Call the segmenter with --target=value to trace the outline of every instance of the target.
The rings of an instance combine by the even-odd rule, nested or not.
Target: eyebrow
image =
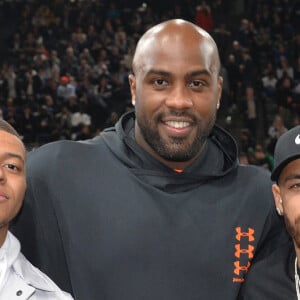
[[[24,163],[25,163],[25,161],[23,157],[24,156],[15,153],[9,152],[5,152],[3,155],[9,158],[16,158]]]
[[[166,76],[170,76],[171,74],[172,73],[162,70],[154,69],[150,69],[147,73],[147,75],[157,75]]]
[[[194,77],[194,76],[205,75],[211,76],[211,74],[208,70],[204,69],[202,70],[198,70],[190,72],[187,73],[187,76]]]
[[[284,177],[283,183],[285,183],[289,181],[290,180],[300,179],[300,174],[292,174],[290,175],[285,178]]]
[[[187,77],[193,77],[201,75],[206,75],[211,76],[211,74],[208,70],[204,69],[202,70],[198,70],[189,72],[184,76]],[[148,75],[156,75],[167,76],[171,76],[171,74],[170,72],[158,69],[150,69],[147,74]]]

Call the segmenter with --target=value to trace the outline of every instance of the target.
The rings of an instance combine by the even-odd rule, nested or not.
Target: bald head
[[[210,68],[215,72],[220,73],[220,61],[218,51],[216,44],[210,35],[206,31],[192,23],[181,19],[174,19],[159,24],[149,29],[140,39],[137,45],[133,59],[132,68],[135,75],[141,68],[143,68],[149,58],[153,56],[149,55],[158,48],[158,50],[167,49],[170,54],[178,49],[181,49],[183,57],[186,51],[183,51],[188,47],[194,49],[196,55],[200,52],[206,53],[206,56],[210,63]]]

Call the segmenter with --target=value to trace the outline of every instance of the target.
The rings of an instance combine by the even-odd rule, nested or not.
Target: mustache
[[[179,118],[182,117],[191,119],[192,121],[196,123],[198,120],[198,118],[193,114],[183,111],[177,111],[171,110],[168,112],[162,112],[160,113],[155,117],[156,121],[160,120],[166,117],[175,117]]]

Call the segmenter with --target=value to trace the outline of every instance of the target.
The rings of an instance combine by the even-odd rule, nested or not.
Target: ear
[[[220,105],[221,98],[222,94],[223,82],[223,78],[224,77],[220,76],[218,78],[218,98],[217,105],[217,109],[219,109]]]
[[[131,102],[133,106],[135,106],[136,96],[136,79],[134,75],[132,74],[130,74],[128,78],[129,80],[130,89],[131,95]]]
[[[280,211],[280,215],[283,215],[284,213],[284,209],[283,204],[280,193],[280,188],[277,184],[273,184],[272,186],[272,190],[275,204],[275,206],[279,214]]]

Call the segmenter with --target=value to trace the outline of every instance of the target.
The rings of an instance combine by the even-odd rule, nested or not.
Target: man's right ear
[[[284,214],[284,210],[283,203],[280,192],[280,188],[277,184],[273,184],[272,187],[272,189],[274,200],[275,205],[277,213],[281,216]]]
[[[130,74],[128,78],[129,80],[130,89],[131,95],[131,102],[133,106],[135,106],[136,92],[136,79],[134,74]]]

